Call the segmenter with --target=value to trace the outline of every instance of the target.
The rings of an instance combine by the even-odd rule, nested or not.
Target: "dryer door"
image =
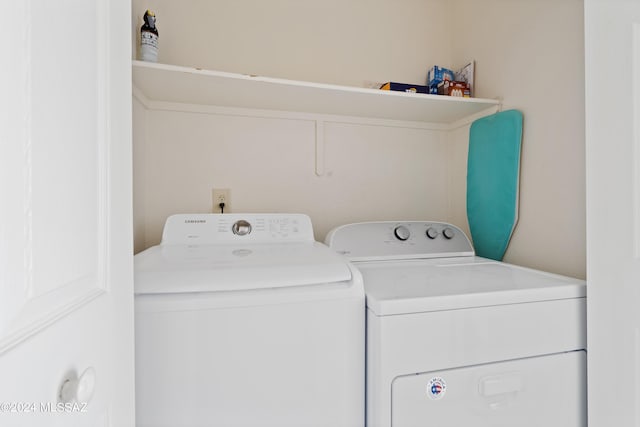
[[[442,427],[474,426],[479,427],[540,427],[586,427],[586,353],[582,351],[572,352],[462,368],[399,377],[394,380],[392,387],[392,427],[408,427],[432,425]]]

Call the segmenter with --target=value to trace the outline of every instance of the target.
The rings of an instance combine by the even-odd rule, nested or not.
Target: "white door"
[[[587,173],[587,258],[588,326],[588,392],[589,426],[594,427],[640,427],[640,0],[585,0],[586,135]]]
[[[130,78],[131,34],[130,5],[128,0],[10,0],[0,2],[0,426],[130,426],[134,424],[131,192],[131,86]],[[74,379],[85,372],[77,400],[60,406],[59,388],[65,379]]]

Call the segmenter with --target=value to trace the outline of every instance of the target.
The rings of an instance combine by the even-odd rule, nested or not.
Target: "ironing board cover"
[[[502,260],[517,221],[520,161],[523,117],[521,112],[513,109],[484,117],[473,122],[470,128],[467,177],[467,215],[476,255],[497,260]]]

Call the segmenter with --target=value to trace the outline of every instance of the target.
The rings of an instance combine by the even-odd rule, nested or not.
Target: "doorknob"
[[[96,382],[96,375],[94,367],[89,367],[77,378],[66,378],[61,385],[59,393],[59,401],[63,403],[88,403],[93,396]]]

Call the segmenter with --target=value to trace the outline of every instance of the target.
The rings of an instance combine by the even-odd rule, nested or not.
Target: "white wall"
[[[506,254],[505,261],[584,278],[586,257],[585,228],[584,63],[583,0],[457,0],[452,11],[453,63],[463,64],[469,57],[476,60],[477,97],[504,97],[504,109],[513,108],[523,111],[524,125],[521,168],[519,221]],[[459,174],[452,178],[456,184],[454,191],[458,196],[456,207],[465,205],[459,194],[464,195],[464,180]],[[466,139],[455,138],[454,143],[466,145]],[[453,148],[459,154],[466,149]],[[454,210],[460,216],[460,209]]]
[[[458,66],[471,58],[476,58],[478,97],[504,97],[506,106],[521,109],[525,114],[520,219],[506,261],[580,277],[585,275],[584,140],[582,2],[577,0],[472,0],[340,1],[306,2],[282,0],[266,3],[254,0],[232,2],[204,1],[133,0],[133,13],[137,28],[146,7],[156,11],[160,36],[160,62],[310,81],[362,86],[367,81],[401,81],[423,83],[427,68],[434,64]],[[134,110],[137,182],[136,251],[158,242],[164,220],[171,213],[192,211],[207,212],[212,208],[210,191],[214,187],[231,188],[232,211],[295,211],[310,214],[320,240],[331,227],[349,221],[384,219],[440,219],[467,228],[464,199],[468,126],[446,134],[437,130],[357,124],[328,124],[325,133],[327,174],[319,178],[313,174],[314,122],[301,119],[245,117],[208,112],[189,113],[146,110],[138,105]],[[550,98],[548,94],[562,84],[561,95]]]
[[[146,138],[138,143],[136,165],[142,173],[135,178],[147,184],[138,187],[141,213],[138,224],[145,228],[136,235],[137,250],[159,243],[164,221],[170,214],[184,212],[212,212],[211,188],[231,188],[230,209],[235,212],[301,212],[311,216],[319,240],[333,227],[350,221],[387,219],[446,218],[446,186],[432,184],[446,182],[446,163],[438,160],[446,157],[446,135],[440,130],[401,128],[354,123],[325,122],[324,137],[324,174],[318,177],[315,172],[315,122],[310,118],[242,116],[203,111],[197,112],[151,110],[139,112],[137,118],[146,117]]]
[[[231,188],[231,211],[302,212],[311,216],[319,240],[333,227],[351,221],[385,219],[447,219],[446,166],[446,135],[437,130],[375,124],[326,122],[324,133],[326,174],[319,177],[314,174],[315,123],[312,116],[302,118],[283,115],[267,118],[254,111],[220,113],[220,109],[185,112],[148,110],[134,98],[136,185],[136,251],[158,243],[166,216],[180,212],[212,212],[211,188]],[[235,2],[139,0],[133,2],[134,25],[139,28],[144,10],[149,7],[156,13],[160,39],[160,62],[310,81],[362,86],[368,81],[382,82],[392,80],[425,84],[427,68],[433,63],[450,63],[450,46],[441,36],[447,30],[443,19],[446,1],[404,1],[401,14],[394,0],[301,2],[294,0],[281,0],[269,3],[247,0]],[[440,40],[435,48],[426,49],[424,40]]]
[[[317,82],[362,86],[365,81],[385,82],[391,80],[416,84],[425,83],[427,68],[436,63],[448,63],[450,59],[446,14],[448,1],[442,0],[324,0],[320,1],[280,0],[263,1],[257,0],[212,1],[208,0],[133,0],[133,16],[139,31],[145,9],[150,8],[156,13],[160,39],[159,62],[223,71]]]

